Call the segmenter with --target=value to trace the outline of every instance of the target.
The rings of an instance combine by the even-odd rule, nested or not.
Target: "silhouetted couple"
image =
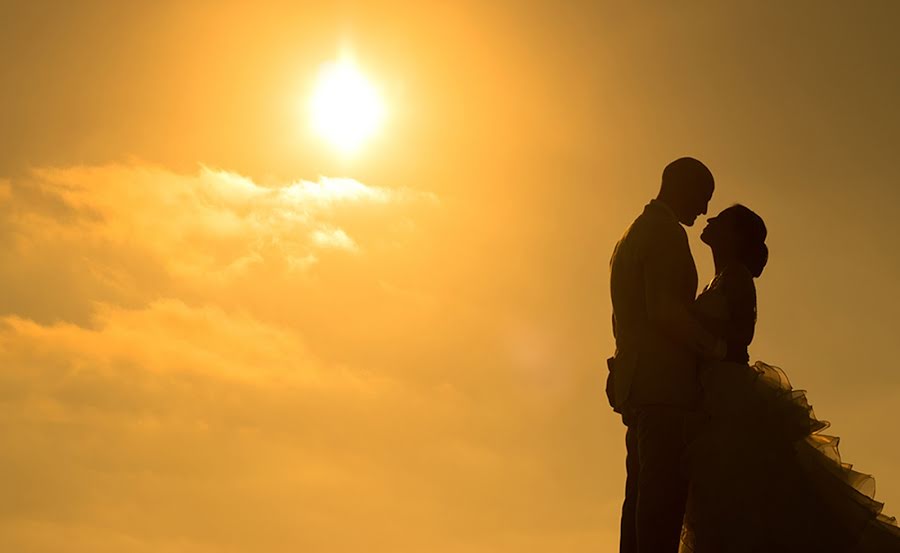
[[[698,277],[685,230],[706,210],[714,191],[714,177],[704,164],[693,158],[680,158],[664,168],[659,196],[648,204],[616,245],[611,262],[611,291],[616,354],[609,362],[607,395],[626,425],[626,486],[621,525],[620,553],[731,553],[799,553],[900,552],[900,534],[895,521],[880,514],[881,506],[871,496],[872,479],[840,463],[836,438],[819,433],[828,423],[816,419],[802,391],[793,390],[781,369],[758,362],[750,366],[748,352],[756,321],[755,278],[760,276],[767,262],[766,225],[756,213],[738,204],[709,219],[700,239],[712,249],[716,275],[696,299]]]

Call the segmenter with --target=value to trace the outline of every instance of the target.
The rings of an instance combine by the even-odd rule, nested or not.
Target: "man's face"
[[[686,196],[679,217],[681,223],[687,226],[692,226],[699,215],[703,215],[707,214],[709,201],[711,200],[714,188],[705,184],[699,184],[692,188],[692,193]]]

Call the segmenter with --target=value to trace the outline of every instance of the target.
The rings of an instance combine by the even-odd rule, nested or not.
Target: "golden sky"
[[[101,2],[0,1],[0,286],[0,436],[0,551],[108,553],[581,552],[615,550],[624,476],[623,428],[604,398],[605,359],[612,351],[607,268],[612,246],[657,188],[663,165],[690,154],[707,163],[718,180],[713,213],[739,200],[761,214],[769,226],[770,265],[758,283],[760,317],[751,357],[782,366],[841,437],[844,459],[875,475],[888,512],[900,514],[900,443],[892,426],[900,399],[900,255],[900,169],[895,162],[900,132],[897,3],[693,2],[678,6],[609,2]],[[385,102],[384,125],[354,156],[343,156],[310,129],[307,107],[320,67],[348,49]],[[701,222],[689,232],[702,281],[711,279],[711,258],[698,239]]]

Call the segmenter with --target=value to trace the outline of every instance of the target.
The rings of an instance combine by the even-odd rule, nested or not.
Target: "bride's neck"
[[[721,274],[726,269],[737,262],[737,260],[734,254],[730,252],[719,250],[713,250],[714,267],[716,275]]]

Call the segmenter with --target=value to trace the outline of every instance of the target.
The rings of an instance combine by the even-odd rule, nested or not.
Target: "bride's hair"
[[[759,277],[762,273],[768,259],[768,249],[765,243],[767,235],[767,230],[763,219],[750,209],[740,204],[736,204],[726,210],[732,212],[734,219],[737,238],[737,253],[740,259],[754,277]]]

